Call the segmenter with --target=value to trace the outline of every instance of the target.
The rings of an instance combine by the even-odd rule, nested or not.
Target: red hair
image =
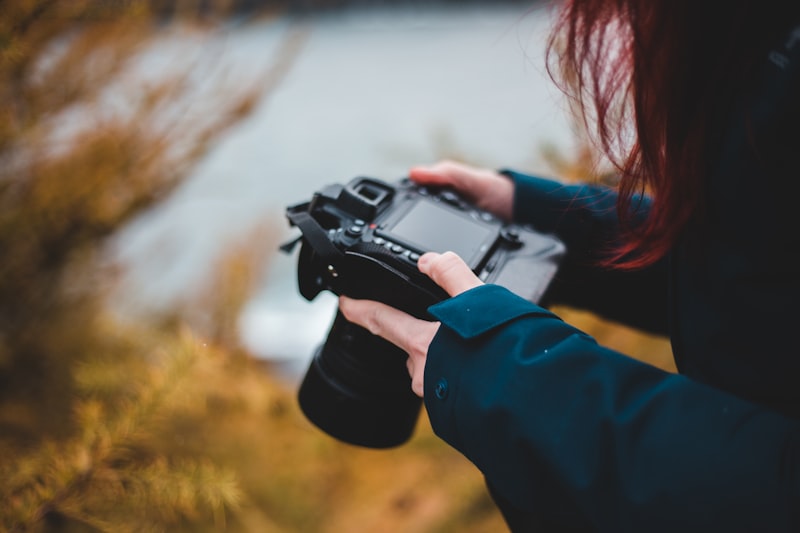
[[[620,174],[618,212],[627,239],[623,245],[610,253],[603,263],[620,268],[635,268],[649,265],[668,253],[690,221],[703,222],[706,204],[706,185],[723,125],[718,121],[730,112],[731,98],[745,84],[756,60],[764,55],[770,43],[782,36],[775,32],[794,21],[798,3],[779,0],[738,0],[722,4],[692,0],[567,0],[564,5],[548,47],[548,68],[558,67],[560,86],[576,102],[593,138]],[[649,192],[654,200],[645,222],[635,225],[637,194]]]

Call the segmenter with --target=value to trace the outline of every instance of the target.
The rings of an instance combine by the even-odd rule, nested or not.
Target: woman
[[[414,391],[423,397],[434,431],[478,466],[513,531],[800,531],[800,351],[794,329],[800,325],[800,237],[792,189],[800,175],[800,3],[771,0],[726,2],[724,6],[686,0],[573,0],[564,4],[549,53],[559,61],[568,88],[621,177],[617,190],[588,185],[571,186],[510,171],[476,169],[449,162],[411,169],[416,182],[451,185],[497,215],[559,234],[569,251],[546,301],[584,308],[636,327],[670,336],[679,374],[666,373],[606,348],[544,309],[495,286],[482,284],[459,258],[450,253],[423,255],[418,267],[453,296],[429,309],[436,322],[420,321],[379,303],[341,298],[340,307],[345,316],[407,350]]]

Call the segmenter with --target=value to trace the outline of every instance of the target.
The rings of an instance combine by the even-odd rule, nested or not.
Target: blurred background
[[[309,303],[296,293],[296,254],[278,254],[279,245],[297,236],[284,219],[284,207],[308,199],[319,187],[364,175],[390,180],[402,177],[410,166],[450,158],[481,166],[514,168],[565,180],[590,179],[603,172],[545,69],[544,51],[552,8],[545,2],[485,2],[193,0],[0,0],[0,161],[0,516],[3,531],[124,531],[393,532],[504,531],[504,525],[473,465],[433,436],[423,411],[413,440],[398,448],[380,451],[357,448],[333,440],[309,424],[296,407],[295,391],[315,346],[325,338],[335,310],[335,298],[325,293]],[[573,309],[555,310],[611,347],[671,370],[669,344]]]
[[[417,3],[397,1],[326,4],[327,8],[288,9],[288,13],[262,20],[244,19],[208,38],[202,48],[176,34],[168,52],[162,43],[154,53],[163,66],[171,63],[166,54],[195,55],[204,68],[224,69],[240,84],[260,71],[268,80],[260,83],[254,110],[200,159],[190,178],[170,199],[126,230],[119,240],[118,257],[132,268],[131,287],[124,301],[150,307],[171,304],[205,275],[219,249],[257,223],[271,221],[280,241],[295,236],[282,216],[286,206],[308,199],[319,187],[364,175],[390,180],[402,177],[411,165],[450,157],[490,166],[510,166],[554,172],[544,155],[556,148],[567,153],[574,140],[560,97],[544,71],[543,56],[549,14],[539,4],[516,2]],[[333,313],[333,298],[322,297],[311,306],[297,298],[294,280],[296,257],[273,257],[268,278],[243,313],[240,325],[243,343],[258,356],[303,365],[317,339],[322,337]]]

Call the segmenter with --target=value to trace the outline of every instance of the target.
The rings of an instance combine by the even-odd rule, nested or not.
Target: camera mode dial
[[[522,247],[523,243],[520,234],[519,230],[513,227],[506,227],[501,230],[499,234],[504,243],[512,248],[517,248]]]

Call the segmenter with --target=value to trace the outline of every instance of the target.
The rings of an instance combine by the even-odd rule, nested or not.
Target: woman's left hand
[[[341,295],[339,299],[339,306],[346,319],[367,329],[373,334],[377,335],[396,345],[408,354],[407,368],[412,379],[412,389],[418,396],[423,397],[424,372],[428,349],[439,328],[439,323],[421,320],[382,303],[368,300],[355,300]],[[483,284],[461,258],[452,252],[440,254],[430,252],[423,255],[418,262],[418,268],[446,291],[451,297]]]

